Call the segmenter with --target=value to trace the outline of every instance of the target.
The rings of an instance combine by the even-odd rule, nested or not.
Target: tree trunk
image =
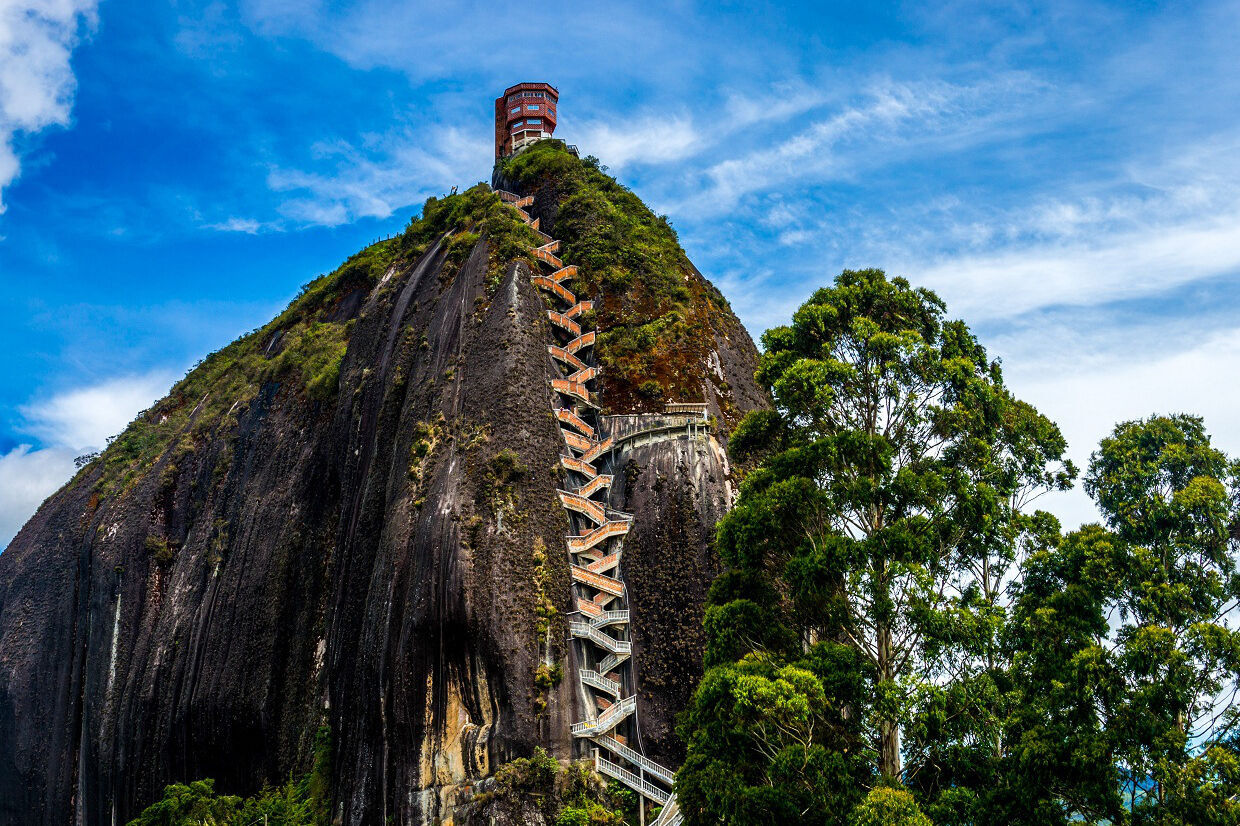
[[[900,735],[898,723],[895,719],[884,719],[879,722],[880,746],[880,772],[884,775],[898,780],[901,774]],[[886,622],[879,622],[877,629],[878,675],[880,683],[893,682],[891,640],[891,628]]]
[[[902,771],[900,751],[900,733],[898,724],[892,721],[881,721],[880,726],[881,752],[880,757],[880,770],[883,775],[899,780]]]

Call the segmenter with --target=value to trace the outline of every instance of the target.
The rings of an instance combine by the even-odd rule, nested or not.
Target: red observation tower
[[[501,97],[495,99],[495,150],[497,159],[511,154],[529,144],[553,135],[557,123],[558,90],[548,83],[534,82],[523,82],[507,88]]]

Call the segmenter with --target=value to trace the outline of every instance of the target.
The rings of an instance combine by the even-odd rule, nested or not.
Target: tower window
[[[539,105],[537,104],[526,104],[526,111],[539,111]]]
[[[541,118],[530,118],[525,122],[529,125],[540,125],[542,121],[541,122]]]

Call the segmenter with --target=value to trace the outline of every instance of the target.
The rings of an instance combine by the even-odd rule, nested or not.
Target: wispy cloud
[[[1240,455],[1240,385],[1223,378],[1232,376],[1240,359],[1240,327],[1200,336],[1189,336],[1179,339],[1189,345],[1180,351],[1136,357],[1118,352],[1107,358],[1091,358],[1088,347],[1050,359],[1011,361],[1006,380],[1018,395],[1032,403],[1058,423],[1068,441],[1072,458],[1083,468],[1099,442],[1118,422],[1160,414],[1188,412],[1203,416],[1216,445],[1231,455]],[[1038,505],[1054,512],[1070,528],[1086,521],[1096,521],[1099,515],[1083,490],[1079,489],[1040,500]],[[1135,326],[1125,332],[1129,338],[1154,337],[1167,331],[1159,324]]]
[[[317,144],[314,150],[317,162],[315,170],[275,169],[267,177],[271,190],[292,195],[280,208],[281,213],[293,222],[309,225],[335,226],[363,217],[386,218],[398,209],[412,205],[428,196],[462,184],[490,165],[492,147],[487,135],[468,133],[454,127],[416,130],[411,129],[377,137],[364,147],[341,141]]]
[[[98,0],[59,0],[51,3],[28,0],[0,0],[0,214],[4,211],[3,192],[20,174],[21,160],[15,140],[55,125],[68,126],[76,84],[69,57],[83,35],[94,28]]]
[[[925,157],[962,151],[971,145],[996,140],[1011,130],[1008,120],[1028,117],[1041,85],[1026,75],[1005,75],[967,86],[939,81],[900,82],[874,77],[864,84],[868,89],[851,101],[839,101],[818,114],[817,109],[824,98],[803,90],[782,103],[777,97],[762,121],[769,125],[814,110],[807,126],[799,126],[790,134],[765,141],[741,140],[720,160],[695,173],[687,194],[668,208],[703,220],[735,209],[744,195],[793,189],[791,195],[828,182],[857,181],[869,171],[896,164],[914,153]],[[733,101],[730,106],[740,113],[742,127],[748,119],[759,120],[756,104]],[[725,126],[727,133],[741,130]]]
[[[4,547],[43,501],[73,475],[75,456],[102,448],[109,437],[119,433],[135,415],[165,393],[172,379],[168,373],[160,372],[115,378],[99,383],[71,389],[29,402],[20,411],[24,419],[21,429],[39,442],[20,444],[0,457],[0,548]]]
[[[261,221],[251,218],[231,217],[223,221],[214,223],[204,224],[204,228],[223,232],[238,233],[252,235],[256,235],[262,232],[278,231],[283,228],[282,223],[271,221]]]
[[[24,431],[38,438],[42,444],[84,450],[101,448],[109,437],[116,435],[129,423],[137,412],[145,408],[166,392],[172,381],[171,374],[161,371],[148,374],[113,378],[100,383],[63,391],[21,406],[20,411],[25,420]]]
[[[64,448],[33,449],[31,445],[23,444],[0,456],[0,550],[6,546],[47,497],[67,481],[73,475],[75,450]]]
[[[954,312],[973,319],[1009,317],[1053,304],[1094,304],[1154,295],[1193,281],[1240,272],[1240,210],[1190,223],[1151,226],[1147,230],[1110,234],[1091,241],[1064,245],[1052,243],[1004,249],[992,254],[951,258],[925,269],[908,260],[901,269],[921,283],[937,289],[950,300]]]
[[[655,164],[674,162],[691,156],[701,149],[705,142],[705,137],[688,115],[650,114],[622,119],[581,123],[572,140],[580,144],[583,151],[597,156],[612,169],[617,171],[632,163]]]

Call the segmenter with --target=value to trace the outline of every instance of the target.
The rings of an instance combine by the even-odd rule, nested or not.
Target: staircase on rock
[[[536,232],[543,243],[531,252],[544,270],[532,276],[533,283],[554,297],[561,307],[546,314],[561,343],[547,347],[561,377],[551,379],[555,415],[561,426],[566,451],[560,456],[569,489],[558,492],[574,531],[566,539],[576,609],[569,627],[575,644],[580,692],[587,718],[570,726],[578,742],[589,743],[596,771],[620,782],[663,808],[653,826],[674,826],[683,822],[672,790],[674,772],[645,757],[641,750],[629,625],[629,603],[622,574],[623,543],[634,517],[608,508],[605,501],[614,477],[600,470],[622,444],[705,433],[704,406],[682,405],[661,416],[626,416],[614,435],[593,401],[589,385],[600,373],[593,361],[595,334],[584,317],[594,306],[594,301],[581,300],[565,285],[577,275],[577,267],[560,261],[560,242],[543,233],[525,209],[535,200],[497,189],[497,193]]]

